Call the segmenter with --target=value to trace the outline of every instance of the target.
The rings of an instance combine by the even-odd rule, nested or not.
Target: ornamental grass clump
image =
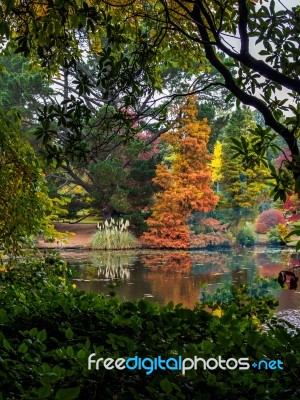
[[[92,240],[92,247],[95,249],[113,250],[114,249],[128,249],[137,247],[137,240],[133,234],[128,231],[129,225],[129,220],[124,221],[123,219],[117,220],[112,218],[109,220],[105,220],[104,224],[97,224],[98,232],[95,233]]]

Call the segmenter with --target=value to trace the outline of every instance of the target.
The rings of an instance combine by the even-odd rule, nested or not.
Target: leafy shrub
[[[53,399],[57,400],[76,399],[162,399],[233,399],[282,399],[282,393],[291,398],[300,398],[300,387],[294,383],[298,373],[300,352],[300,333],[296,328],[293,337],[276,319],[270,320],[270,314],[277,304],[269,294],[268,281],[258,281],[254,286],[233,287],[229,294],[219,291],[216,295],[204,294],[204,303],[191,310],[171,303],[164,307],[142,300],[121,303],[117,298],[107,298],[102,295],[80,292],[73,288],[68,279],[71,274],[66,265],[54,256],[44,259],[29,260],[0,274],[0,321],[1,325],[0,340],[1,344],[0,397],[7,399]],[[284,370],[228,370],[216,369],[212,373],[199,366],[197,371],[191,370],[182,375],[181,371],[156,369],[151,375],[146,375],[145,370],[106,370],[100,365],[98,370],[88,370],[88,355],[96,353],[97,358],[141,357],[201,357],[205,359],[219,356],[223,359],[248,357],[251,363],[260,359],[273,360],[280,359],[284,365]],[[268,324],[268,331],[262,328],[263,324]]]
[[[190,218],[189,222],[189,226],[190,230],[189,237],[190,248],[201,248],[221,246],[229,247],[229,244],[226,232],[228,224],[223,224],[218,220],[211,217],[203,219],[201,216],[201,213],[194,213]]]
[[[258,233],[267,233],[270,229],[275,227],[279,224],[283,224],[285,223],[285,219],[283,214],[281,211],[274,209],[270,209],[263,211],[258,217],[257,222],[256,220],[255,231]]]
[[[270,244],[277,245],[275,244],[282,245],[283,245],[287,243],[287,241],[285,238],[290,232],[291,231],[289,227],[284,224],[278,224],[278,226],[274,228],[269,230],[268,235],[269,240]]]
[[[217,232],[224,232],[228,226],[228,224],[223,224],[218,220],[214,218],[205,218],[207,219],[203,219],[199,222],[205,227],[206,231],[206,233]]]
[[[249,247],[254,245],[256,240],[255,235],[254,229],[252,224],[248,222],[246,222],[246,223],[238,232],[237,237],[237,241],[239,245],[241,245]]]
[[[272,199],[266,199],[268,200],[263,200],[259,205],[259,211],[260,213],[264,211],[272,208],[273,201],[272,200]]]
[[[95,249],[102,249],[106,250],[119,249],[126,249],[133,248],[137,247],[137,241],[135,237],[132,233],[128,231],[129,224],[129,220],[123,221],[123,219],[118,221],[111,218],[110,222],[106,220],[102,225],[100,224],[97,225],[99,231],[94,234],[92,241],[92,247]]]
[[[207,234],[201,233],[197,234],[191,233],[190,236],[190,248],[203,248],[220,246],[225,247],[229,247],[229,242],[226,233],[220,232],[213,232],[211,233],[205,233]]]
[[[227,236],[228,243],[230,247],[234,247],[237,243],[237,239],[233,232],[230,230],[229,229],[226,233],[226,238]]]
[[[300,206],[300,202],[297,194],[292,194],[291,196],[287,196],[285,203],[283,205],[283,209],[289,222],[293,223],[294,222],[298,221],[300,219],[299,210]]]

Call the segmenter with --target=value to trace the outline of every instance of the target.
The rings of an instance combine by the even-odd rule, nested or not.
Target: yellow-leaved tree
[[[214,147],[213,156],[213,158],[211,162],[212,176],[212,180],[217,186],[217,194],[219,190],[219,183],[223,176],[222,171],[221,173],[222,163],[222,156],[223,152],[222,149],[222,145],[220,141],[217,141]]]

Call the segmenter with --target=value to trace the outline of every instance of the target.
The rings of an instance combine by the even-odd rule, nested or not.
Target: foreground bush
[[[27,261],[11,270],[1,272],[0,313],[1,332],[0,337],[1,347],[0,392],[3,399],[119,399],[282,399],[282,392],[287,398],[300,398],[300,388],[295,382],[298,373],[300,354],[300,336],[298,332],[292,337],[274,320],[267,330],[262,330],[262,324],[267,322],[276,303],[268,294],[269,286],[265,281],[251,287],[225,291],[225,295],[220,290],[213,296],[205,295],[206,306],[220,316],[214,316],[199,305],[192,310],[170,304],[164,307],[143,300],[122,303],[116,298],[107,299],[100,295],[78,292],[68,281],[71,273],[62,262],[52,256],[45,259]],[[284,370],[227,370],[217,369],[213,371],[201,369],[188,371],[184,376],[181,371],[157,370],[147,376],[144,370],[107,370],[100,366],[99,370],[87,370],[88,355],[92,353],[104,358],[132,357],[136,355],[140,357],[192,357],[196,355],[205,359],[221,356],[223,359],[249,357],[251,361],[279,359],[284,363]]]
[[[250,247],[255,245],[256,239],[254,230],[253,225],[248,222],[246,222],[246,224],[238,231],[237,238],[237,242],[238,244],[243,246]]]

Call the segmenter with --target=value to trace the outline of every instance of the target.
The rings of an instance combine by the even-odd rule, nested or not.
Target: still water
[[[201,298],[201,284],[206,283],[206,290],[212,294],[226,282],[230,281],[233,285],[241,283],[251,283],[256,276],[263,277],[276,278],[281,270],[288,269],[300,264],[300,256],[293,249],[289,249],[257,247],[253,249],[247,249],[215,251],[156,251],[142,250],[135,252],[130,251],[116,252],[66,252],[62,253],[63,258],[76,268],[78,274],[74,281],[79,290],[109,293],[108,284],[120,279],[120,284],[115,290],[121,300],[148,298],[163,305],[171,301],[182,304],[191,308]],[[299,310],[295,313],[300,312],[300,278],[297,290],[279,289],[277,295],[279,302],[278,311]],[[300,269],[294,272],[300,277]]]

